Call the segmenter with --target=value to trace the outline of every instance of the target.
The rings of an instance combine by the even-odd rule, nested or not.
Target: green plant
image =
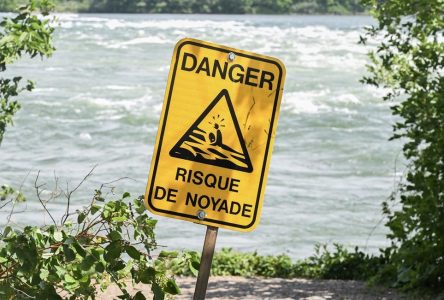
[[[289,256],[283,254],[275,256],[270,255],[264,256],[259,255],[255,252],[251,253],[236,252],[229,248],[224,248],[215,253],[213,260],[211,271],[212,275],[221,276],[255,276],[289,278],[297,277],[323,279],[364,280],[369,279],[376,274],[384,263],[384,258],[367,255],[360,251],[356,248],[354,252],[347,251],[343,246],[335,244],[332,251],[328,249],[327,245],[316,245],[314,255],[306,259],[297,261],[293,263]],[[192,275],[196,276],[196,270],[200,257],[198,253],[191,251],[186,253],[188,264],[181,264],[179,268],[174,268],[173,272],[179,275]],[[195,262],[194,266],[191,264]]]
[[[7,185],[2,185],[0,188],[0,202],[1,204],[0,209],[9,204],[13,202],[17,203],[24,202],[26,199],[23,193],[19,191],[18,191],[11,187]]]
[[[35,184],[37,199],[52,221],[52,225],[38,226],[29,225],[21,229],[17,226],[10,226],[9,222],[16,206],[26,200],[23,194],[4,184],[0,189],[0,210],[10,209],[7,220],[8,225],[3,228],[0,234],[0,299],[94,299],[98,289],[102,290],[112,283],[118,286],[121,292],[120,299],[146,299],[141,292],[131,295],[126,289],[128,282],[149,284],[156,300],[164,298],[166,294],[178,294],[180,289],[169,275],[171,266],[178,266],[185,261],[175,253],[163,252],[154,260],[151,256],[151,251],[157,248],[154,232],[156,221],[147,215],[141,198],[130,201],[130,193],[125,193],[117,200],[105,201],[106,196],[101,193],[105,185],[96,191],[89,205],[75,212],[71,212],[71,202],[74,193],[91,173],[90,172],[74,190],[62,192],[57,189],[49,194],[49,199],[43,199],[42,195],[48,192],[44,190],[44,184],[38,185],[38,175]],[[6,71],[6,67],[24,54],[28,54],[32,58],[38,55],[49,56],[54,49],[52,45],[53,28],[50,19],[46,17],[52,8],[52,2],[45,0],[38,1],[30,0],[27,5],[20,8],[18,16],[11,18],[4,18],[0,25],[0,72]],[[24,90],[32,91],[34,85],[29,80],[25,87],[20,86],[21,76],[10,79],[0,78],[0,144],[8,124],[12,124],[12,118],[21,105],[14,99]],[[66,210],[58,222],[48,207],[48,202],[64,195],[67,201]],[[34,14],[38,11],[42,12],[43,17]]]
[[[394,133],[392,139],[400,139],[404,142],[403,153],[408,162],[404,178],[390,200],[383,203],[383,212],[388,218],[387,225],[390,230],[391,247],[385,250],[388,263],[381,275],[382,280],[389,280],[392,284],[406,288],[424,288],[444,291],[444,75],[443,71],[444,63],[444,1],[440,0],[419,1],[415,0],[396,0],[386,1],[366,0],[365,3],[373,8],[372,12],[379,24],[368,29],[366,36],[361,39],[365,43],[367,38],[378,38],[379,43],[374,51],[369,54],[371,63],[368,67],[370,75],[362,79],[364,83],[387,89],[387,93],[383,99],[392,102],[391,110],[397,121],[393,127]]]
[[[0,72],[4,72],[8,65],[12,63],[26,53],[31,57],[39,56],[50,56],[54,49],[52,42],[52,36],[54,29],[52,25],[52,19],[36,15],[37,10],[41,12],[42,16],[48,16],[49,12],[53,7],[52,1],[44,0],[39,1],[33,0],[29,0],[28,4],[20,7],[18,16],[12,17],[4,17],[0,24]],[[20,103],[15,99],[22,91],[26,90],[31,91],[34,87],[33,81],[29,81],[23,86],[20,85],[22,77],[18,76],[13,78],[0,78],[0,144],[1,144],[7,125],[13,124],[13,116],[20,108]]]
[[[378,257],[365,254],[356,247],[353,252],[349,252],[344,246],[338,244],[334,244],[334,250],[332,251],[328,249],[327,245],[321,245],[319,244],[315,246],[315,254],[304,260],[300,261],[294,267],[294,275],[302,277],[325,279],[358,280],[367,280],[372,278],[384,264],[385,260],[382,256]]]
[[[233,251],[231,248],[224,248],[214,254],[211,271],[211,274],[217,276],[226,276],[230,275],[235,276],[253,276],[276,277],[289,278],[292,274],[292,261],[287,255],[267,256],[261,256],[256,253],[246,253]],[[183,264],[178,268],[173,268],[173,272],[178,275],[196,276],[199,266],[200,256],[197,252],[189,251],[184,253],[187,264]]]
[[[286,255],[268,256],[259,256],[256,252],[250,253],[235,252],[230,248],[225,248],[215,254],[213,261],[212,269],[211,271],[213,275],[226,276],[226,275],[243,276],[253,276],[276,277],[289,278],[291,275],[292,260]]]
[[[150,284],[155,299],[164,299],[165,294],[178,294],[179,289],[169,271],[173,266],[178,267],[187,262],[175,252],[161,251],[157,259],[152,258],[151,253],[157,247],[154,231],[157,220],[148,217],[141,197],[131,200],[130,193],[125,193],[116,200],[107,200],[103,192],[104,186],[96,190],[89,205],[73,213],[70,210],[70,202],[74,193],[80,185],[73,190],[65,193],[44,191],[37,178],[35,186],[38,199],[53,223],[43,226],[26,226],[22,229],[10,226],[4,227],[0,236],[0,299],[94,299],[99,289],[103,290],[112,283],[118,286],[121,292],[120,299],[146,299],[141,292],[131,296],[127,289],[128,282]],[[62,196],[67,199],[67,209],[58,222],[47,207],[48,202]],[[5,194],[10,195],[16,193],[5,188]],[[50,194],[49,199],[42,199],[41,194]]]

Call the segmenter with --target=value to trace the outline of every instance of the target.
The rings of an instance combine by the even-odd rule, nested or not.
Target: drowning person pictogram
[[[186,132],[183,136],[169,152],[170,156],[178,158],[221,167],[251,173],[253,169],[251,162],[233,107],[228,91],[224,88],[203,112]]]

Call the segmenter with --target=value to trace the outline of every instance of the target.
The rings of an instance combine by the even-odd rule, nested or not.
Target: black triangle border
[[[245,144],[232,103],[227,89],[222,89],[216,97],[189,128],[183,135],[181,139],[173,146],[169,152],[169,156],[181,159],[188,160],[207,165],[212,165],[220,167],[225,168],[251,173],[253,171],[253,167]],[[184,158],[174,153],[176,148],[180,148],[180,147],[189,135],[193,132],[193,128],[197,127],[216,105],[225,95],[225,97],[230,113],[242,150],[242,151],[245,156],[246,163],[248,166],[247,168],[241,167],[227,167],[220,164],[219,161],[201,161],[192,159]]]

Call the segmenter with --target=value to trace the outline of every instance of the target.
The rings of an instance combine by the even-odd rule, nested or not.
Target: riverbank
[[[313,280],[296,278],[291,279],[254,277],[215,276],[210,278],[206,299],[216,300],[229,299],[259,300],[260,299],[308,299],[312,300],[333,299],[360,299],[365,300],[388,299],[392,300],[409,299],[414,299],[408,295],[400,293],[392,289],[378,287],[374,288],[368,287],[365,282],[359,281],[327,280]],[[172,299],[179,300],[192,299],[196,278],[192,277],[178,277],[177,282],[181,289],[181,295],[176,296]],[[111,285],[105,292],[99,294],[97,300],[106,300],[118,298],[119,292],[116,286]],[[130,289],[132,294],[141,290],[148,299],[152,298],[149,286],[140,284]],[[418,299],[416,295],[414,298]]]

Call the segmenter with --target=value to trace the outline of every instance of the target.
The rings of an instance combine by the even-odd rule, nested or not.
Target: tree
[[[51,19],[38,16],[34,13],[40,11],[43,16],[47,16],[53,5],[50,1],[46,0],[37,1],[30,0],[28,4],[23,6],[19,10],[19,14],[15,17],[5,17],[0,24],[0,72],[4,72],[8,65],[12,63],[24,54],[28,54],[32,57],[39,56],[50,56],[54,49],[52,41],[52,34],[54,30],[51,24]],[[0,77],[0,144],[1,144],[7,125],[13,124],[13,115],[20,109],[20,105],[18,101],[14,99],[24,90],[31,91],[34,87],[33,82],[29,81],[24,87],[20,85],[22,77],[6,78]]]
[[[34,0],[30,0],[27,4],[19,8],[19,12],[17,16],[13,17],[4,17],[0,24],[0,72],[6,71],[8,65],[20,58],[23,54],[27,54],[31,57],[42,56],[50,56],[54,49],[52,41],[52,36],[54,29],[51,24],[52,20],[47,17],[53,8],[53,3],[49,1],[45,0],[38,2]],[[31,91],[34,87],[34,83],[29,80],[24,86],[20,84],[22,79],[20,76],[9,78],[1,76],[0,79],[0,144],[1,146],[7,125],[13,125],[13,117],[20,108],[20,104],[16,99],[23,90]],[[21,202],[25,201],[25,197],[21,192],[3,184],[0,188],[0,201],[2,201],[0,209],[13,202]],[[10,9],[15,3],[15,1],[9,0],[0,5],[1,9]],[[41,13],[41,16],[36,15],[37,11]]]
[[[394,0],[388,1],[366,0],[366,5],[371,5],[378,24],[368,29],[366,38],[362,39],[379,37],[379,43],[374,51],[370,53],[371,64],[367,67],[371,75],[364,78],[362,82],[389,90],[383,100],[392,102],[391,111],[400,120],[393,125],[394,133],[392,139],[400,139],[404,142],[403,153],[408,163],[405,177],[400,184],[399,189],[392,194],[391,201],[383,203],[383,212],[388,217],[387,225],[390,230],[391,247],[386,250],[389,262],[384,274],[397,285],[407,288],[425,287],[444,290],[444,69],[444,1],[440,0],[419,1],[415,0]]]
[[[15,9],[15,0],[3,0],[0,4],[0,11],[13,11],[11,10]]]
[[[289,13],[293,2],[292,0],[254,0],[252,3],[253,11],[256,13],[266,14],[270,14]]]
[[[152,259],[151,252],[157,248],[154,230],[157,221],[147,215],[142,198],[130,199],[130,193],[125,193],[115,200],[110,199],[110,184],[103,184],[93,195],[89,204],[73,212],[71,202],[76,191],[92,173],[92,171],[73,189],[62,190],[58,186],[56,177],[55,190],[45,190],[45,184],[38,183],[38,175],[35,181],[36,199],[50,218],[52,224],[41,226],[28,225],[23,228],[9,224],[17,204],[25,201],[24,195],[7,186],[0,186],[0,210],[9,209],[6,225],[0,232],[0,299],[94,299],[99,289],[104,290],[112,281],[121,291],[120,299],[146,299],[141,291],[132,296],[127,289],[128,282],[150,284],[155,299],[164,299],[166,294],[178,294],[179,289],[169,271],[174,266],[180,266],[187,261],[174,252],[162,251],[157,259]],[[26,53],[31,57],[51,55],[54,48],[52,44],[52,36],[54,29],[51,25],[51,20],[46,17],[53,4],[45,0],[38,1],[30,0],[28,4],[20,8],[18,16],[4,19],[1,23],[0,40],[0,71],[5,71],[7,66]],[[8,124],[12,124],[12,117],[21,106],[15,98],[24,90],[32,91],[34,84],[28,81],[25,87],[20,87],[21,76],[6,80],[3,76],[0,80],[0,142]],[[54,216],[46,204],[61,197],[66,201],[66,210],[59,219]],[[37,11],[41,12],[44,17],[36,15]]]

